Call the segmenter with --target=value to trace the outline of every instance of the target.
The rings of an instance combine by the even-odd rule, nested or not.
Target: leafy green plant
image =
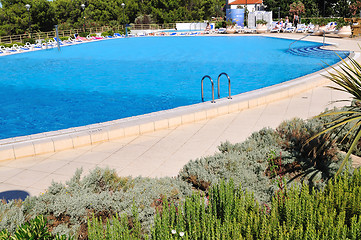
[[[62,36],[64,37],[59,37],[60,40],[64,41],[69,39],[69,36]]]
[[[118,214],[110,218],[104,219],[98,218],[93,215],[91,220],[88,220],[88,240],[109,239],[125,240],[132,239],[141,239],[141,224],[139,220],[138,211],[137,206],[133,205],[131,218],[128,218],[127,214],[123,214],[119,219]],[[106,222],[104,226],[103,222]]]
[[[305,121],[298,118],[282,122],[277,128],[277,133],[282,137],[281,145],[285,150],[292,151],[296,157],[296,162],[299,164],[297,168],[295,164],[294,170],[297,171],[302,170],[299,176],[305,177],[309,174],[311,179],[319,172],[323,174],[321,176],[324,181],[334,176],[334,170],[339,160],[337,153],[338,151],[336,141],[330,133],[317,136],[310,141],[309,139],[316,134],[325,129],[322,122],[316,119]]]
[[[195,193],[191,197],[187,197],[181,207],[177,208],[166,201],[164,210],[156,216],[151,238],[156,239],[230,239],[359,239],[361,235],[361,208],[358,203],[361,196],[361,171],[357,170],[352,176],[345,174],[329,181],[323,192],[309,191],[308,185],[281,190],[274,196],[270,205],[259,206],[253,195],[235,186],[231,179],[227,184],[223,181],[210,187],[209,197],[205,197]]]
[[[267,24],[267,21],[262,19],[259,20],[258,21],[257,19],[256,24],[265,25]]]
[[[20,226],[18,228],[15,233],[11,235],[6,229],[0,232],[0,239],[25,240],[23,239],[36,240],[53,240],[51,239],[60,240],[69,240],[74,239],[65,235],[57,235],[59,234],[54,235],[48,230],[47,223],[47,219],[42,216],[38,216],[33,219],[32,219],[28,222],[26,222]]]
[[[34,44],[35,43],[35,39],[31,38],[24,38],[22,41],[23,44],[26,44],[28,41],[30,44]]]
[[[28,222],[27,222],[20,226],[16,232],[14,234],[13,239],[47,239],[51,238],[51,235],[47,228],[46,223],[47,223],[46,219],[42,216],[37,216],[36,218],[32,219]]]
[[[331,121],[326,125],[326,129],[315,135],[308,141],[310,141],[326,133],[339,127],[343,127],[347,124],[352,124],[351,128],[345,137],[351,134],[353,135],[352,139],[352,143],[349,149],[336,174],[336,175],[340,174],[340,173],[347,162],[352,152],[355,148],[359,142],[361,135],[361,69],[361,65],[351,57],[348,57],[349,63],[348,63],[343,59],[339,69],[332,67],[333,72],[329,71],[326,77],[338,86],[330,86],[330,88],[336,90],[345,92],[351,95],[353,100],[356,103],[345,107],[343,109],[339,110],[328,111],[318,116],[319,117],[332,116],[336,116],[335,120]],[[336,136],[337,134],[340,132],[336,132]],[[349,100],[343,100],[346,101],[351,101]]]
[[[79,35],[81,37],[87,37],[89,34],[89,32],[80,32]]]

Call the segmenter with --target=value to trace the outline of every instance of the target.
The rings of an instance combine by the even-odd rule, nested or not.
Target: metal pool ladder
[[[217,81],[218,99],[220,99],[220,79],[222,75],[225,75],[228,79],[228,90],[229,94],[228,99],[232,99],[231,94],[231,82],[230,78],[227,73],[223,72],[220,74],[219,75]],[[211,82],[212,90],[212,99],[211,103],[215,103],[214,96],[214,82],[210,76],[208,75],[206,75],[202,78],[201,83],[201,90],[202,102],[204,102],[204,95],[203,82],[205,78],[209,78]]]
[[[201,83],[201,90],[202,102],[204,102],[204,95],[203,86],[203,82],[205,78],[209,78],[211,82],[212,88],[212,99],[211,103],[215,103],[214,98],[214,83],[212,79],[209,75],[206,75],[202,78]]]
[[[231,82],[230,78],[228,74],[224,72],[220,73],[222,74],[219,74],[217,81],[218,95],[218,99],[220,99],[220,78],[223,74],[224,75],[228,78],[228,90],[229,94],[228,99],[232,99],[231,94]]]

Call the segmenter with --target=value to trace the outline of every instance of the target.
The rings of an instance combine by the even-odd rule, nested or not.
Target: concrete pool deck
[[[154,177],[175,176],[178,172],[189,160],[212,154],[217,151],[217,145],[227,140],[233,143],[243,141],[253,132],[265,127],[275,127],[284,120],[290,119],[294,117],[307,118],[313,117],[323,111],[326,107],[341,106],[339,102],[329,105],[329,102],[349,97],[344,93],[323,87],[330,84],[324,77],[317,74],[312,77],[317,84],[307,83],[307,88],[297,93],[291,86],[283,97],[273,99],[260,95],[255,103],[254,99],[248,100],[247,107],[241,108],[239,103],[236,111],[230,111],[230,104],[225,104],[227,111],[221,107],[217,107],[218,114],[211,115],[212,109],[205,106],[205,115],[209,111],[210,118],[200,116],[197,120],[196,114],[184,114],[180,117],[174,117],[175,124],[170,124],[169,119],[165,127],[156,129],[153,121],[153,131],[141,131],[140,127],[136,130],[138,134],[131,136],[110,140],[82,147],[32,156],[0,161],[0,192],[20,190],[32,195],[36,195],[44,191],[50,184],[52,180],[64,182],[72,176],[77,168],[83,167],[84,173],[97,166],[114,168],[120,176],[137,175]],[[361,52],[358,46],[359,40],[351,39],[341,39],[327,38],[326,41],[337,44],[331,49],[346,50]],[[293,38],[299,39],[301,34],[267,34],[266,36]],[[322,37],[309,37],[308,40],[322,41]],[[0,156],[6,159],[4,150]],[[145,129],[147,123],[142,123]],[[33,151],[37,150],[33,144]],[[357,61],[361,61],[359,55]],[[270,91],[271,95],[276,93]],[[278,96],[282,93],[276,92]]]

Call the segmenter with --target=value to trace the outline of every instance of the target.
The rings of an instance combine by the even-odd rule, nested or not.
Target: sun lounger
[[[336,30],[337,23],[335,22],[331,22],[326,25],[324,31],[325,29],[325,33],[335,33],[337,29]]]
[[[81,37],[80,36],[76,37],[77,40],[86,41],[90,41],[84,37]]]
[[[295,32],[295,30],[296,28],[292,26],[288,26],[282,30],[284,31],[282,32],[291,33]]]
[[[119,33],[114,33],[114,37],[125,37]]]
[[[255,27],[253,28],[246,28],[244,29],[244,33],[256,33],[256,28]]]
[[[303,33],[307,32],[307,28],[305,24],[298,24],[296,29],[295,30],[296,33]]]
[[[309,24],[307,28],[307,32],[312,33],[316,32],[315,31],[315,25],[311,24]]]
[[[280,32],[282,28],[278,25],[276,23],[276,25],[270,28],[269,32],[272,33],[280,33]]]
[[[216,33],[221,34],[225,34],[226,32],[226,28],[219,28],[220,29],[216,30]]]

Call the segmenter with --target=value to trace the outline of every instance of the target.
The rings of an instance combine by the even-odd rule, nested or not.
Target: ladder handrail
[[[211,103],[215,103],[214,98],[214,83],[212,79],[209,75],[206,75],[202,78],[201,83],[201,90],[202,102],[204,102],[204,95],[203,86],[203,82],[205,78],[209,78],[211,82],[212,86],[212,99]]]
[[[318,28],[318,30],[311,33],[307,35],[300,38],[301,39],[296,40],[289,45],[289,51],[290,49],[292,44],[293,44],[309,36],[310,36],[318,31],[323,31],[323,47],[325,44],[325,30],[319,30]]]
[[[218,95],[218,99],[220,99],[220,81],[219,81],[221,76],[224,75],[228,78],[228,86],[229,94],[228,99],[232,99],[231,94],[231,82],[230,78],[228,74],[224,72],[220,73],[222,74],[219,74],[217,81]]]

